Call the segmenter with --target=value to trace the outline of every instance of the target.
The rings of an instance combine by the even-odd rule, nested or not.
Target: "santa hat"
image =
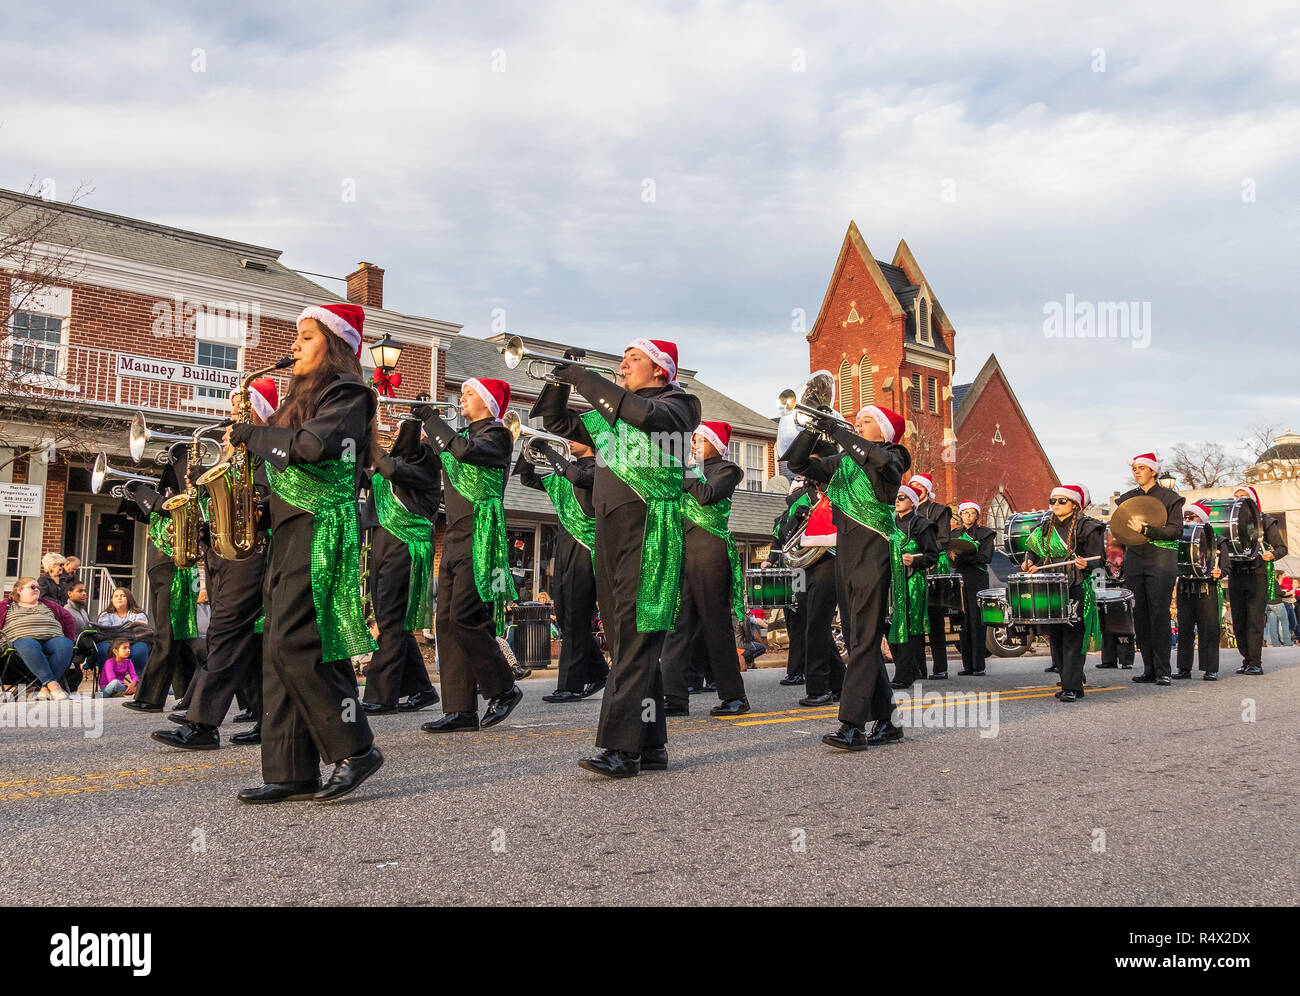
[[[982,513],[982,509],[980,505],[973,501],[968,500],[960,503],[958,511],[963,512],[967,510],[973,510],[978,514]]]
[[[1092,504],[1090,492],[1086,485],[1081,484],[1077,486],[1081,492],[1083,500],[1081,507],[1085,508]]]
[[[493,417],[499,419],[509,403],[511,394],[510,385],[504,380],[485,378],[467,378],[463,385],[472,388],[486,404]]]
[[[1154,472],[1158,473],[1160,468],[1158,460],[1153,453],[1146,453],[1134,457],[1131,461],[1131,465],[1140,465],[1148,467]]]
[[[810,513],[806,529],[800,540],[800,545],[806,547],[826,547],[835,546],[837,541],[837,532],[833,521],[831,505],[828,497],[823,493]]]
[[[1075,502],[1081,508],[1085,506],[1085,489],[1080,485],[1059,485],[1051,490],[1050,498],[1063,497]]]
[[[730,423],[719,421],[708,421],[700,424],[695,430],[695,434],[703,437],[712,444],[719,454],[724,454],[728,452],[729,441],[732,430]]]
[[[347,302],[306,307],[296,319],[299,323],[305,318],[315,319],[331,332],[347,342],[359,360],[361,352],[364,311],[362,307]]]
[[[1197,502],[1185,507],[1185,512],[1191,514],[1200,522],[1204,524],[1208,524],[1211,510],[1201,503]]]
[[[1258,510],[1262,512],[1262,505],[1257,491],[1253,486],[1242,484],[1234,488],[1234,495],[1236,491],[1246,491],[1250,496],[1254,502]]]
[[[893,411],[874,405],[869,405],[862,408],[857,414],[858,418],[865,416],[871,417],[881,429],[886,442],[893,443],[897,442],[903,435],[905,424],[904,418]]]
[[[906,497],[912,501],[914,507],[920,504],[921,499],[919,493],[913,488],[908,485],[900,485],[898,492],[898,496],[902,497]]]
[[[909,485],[913,485],[920,483],[930,495],[934,493],[934,486],[932,476],[926,473],[916,473],[908,481]]]
[[[251,406],[258,416],[265,421],[269,420],[278,407],[278,387],[273,379],[268,377],[255,380],[250,384],[249,399]]]
[[[676,379],[677,373],[678,353],[676,344],[668,341],[639,338],[629,343],[626,348],[634,348],[643,352],[664,372],[669,383],[675,386],[679,386]]]

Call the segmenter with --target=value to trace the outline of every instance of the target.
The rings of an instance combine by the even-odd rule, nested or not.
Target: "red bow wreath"
[[[376,385],[379,393],[391,398],[395,396],[396,389],[400,387],[402,376],[400,372],[390,374],[379,368],[374,368],[372,379]]]

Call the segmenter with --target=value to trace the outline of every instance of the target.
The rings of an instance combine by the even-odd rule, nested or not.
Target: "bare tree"
[[[1244,468],[1244,462],[1237,454],[1231,453],[1221,444],[1207,441],[1196,445],[1182,443],[1176,444],[1166,463],[1168,471],[1175,476],[1179,485],[1186,489],[1206,488],[1224,486],[1239,480]]]
[[[1274,445],[1274,440],[1282,432],[1276,425],[1269,423],[1253,425],[1247,429],[1241,438],[1240,442],[1246,454],[1247,461],[1252,464],[1258,462],[1264,453]]]

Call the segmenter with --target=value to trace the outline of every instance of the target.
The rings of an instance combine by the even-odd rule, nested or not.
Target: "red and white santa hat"
[[[464,386],[469,387],[475,391],[484,402],[494,418],[500,419],[502,413],[508,406],[511,395],[510,385],[504,380],[485,378],[469,378],[464,381]]]
[[[1159,462],[1153,453],[1145,453],[1132,458],[1131,465],[1140,465],[1148,467],[1154,472],[1158,473],[1160,469]]]
[[[643,352],[664,372],[669,383],[675,386],[679,386],[677,381],[678,357],[677,345],[669,341],[638,338],[629,343],[626,348],[634,348]]]
[[[1201,503],[1197,502],[1190,505],[1185,506],[1185,512],[1194,516],[1197,520],[1203,524],[1208,524],[1210,515],[1210,509]]]
[[[934,493],[934,486],[932,476],[926,473],[916,473],[909,479],[908,484],[911,485],[921,484],[929,495]]]
[[[1253,486],[1242,484],[1234,487],[1234,495],[1236,491],[1243,491],[1247,492],[1254,502],[1257,508],[1262,512],[1262,504],[1257,491]]]
[[[278,407],[278,388],[275,381],[269,377],[254,380],[250,385],[249,400],[252,408],[263,421],[269,420]]]
[[[893,411],[874,405],[868,405],[859,410],[857,417],[867,416],[872,418],[881,429],[886,442],[895,443],[903,436],[905,425],[905,419]]]
[[[822,493],[810,513],[806,529],[800,540],[800,545],[806,547],[826,547],[835,546],[837,541],[837,532],[834,523],[829,498]]]
[[[331,332],[347,342],[359,360],[361,353],[363,325],[365,315],[362,307],[348,303],[333,303],[324,305],[307,307],[299,315],[297,321],[301,322],[305,317],[315,319]]]
[[[1059,485],[1051,490],[1050,498],[1063,497],[1075,502],[1081,508],[1085,507],[1085,493],[1086,489],[1080,485]]]
[[[978,514],[982,514],[982,507],[977,503],[971,500],[961,501],[958,509],[959,513],[968,510],[973,510]]]
[[[920,504],[921,498],[917,490],[908,485],[901,485],[898,492],[898,496],[907,498],[911,500],[914,507]]]
[[[700,423],[695,430],[695,434],[703,437],[714,446],[718,453],[724,455],[728,453],[729,441],[732,430],[731,424],[721,421],[709,421]]]

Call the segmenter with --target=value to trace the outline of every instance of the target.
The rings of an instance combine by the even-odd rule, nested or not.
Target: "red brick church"
[[[850,418],[865,404],[880,404],[907,417],[907,446],[913,456],[913,469],[932,474],[939,497],[947,503],[972,498],[985,509],[984,522],[997,527],[1011,512],[1044,507],[1046,493],[1059,481],[995,356],[990,356],[972,384],[953,385],[957,333],[906,242],[900,241],[890,263],[873,257],[854,222],[850,223],[818,315],[808,335],[810,370],[828,369],[837,377],[837,409]]]

